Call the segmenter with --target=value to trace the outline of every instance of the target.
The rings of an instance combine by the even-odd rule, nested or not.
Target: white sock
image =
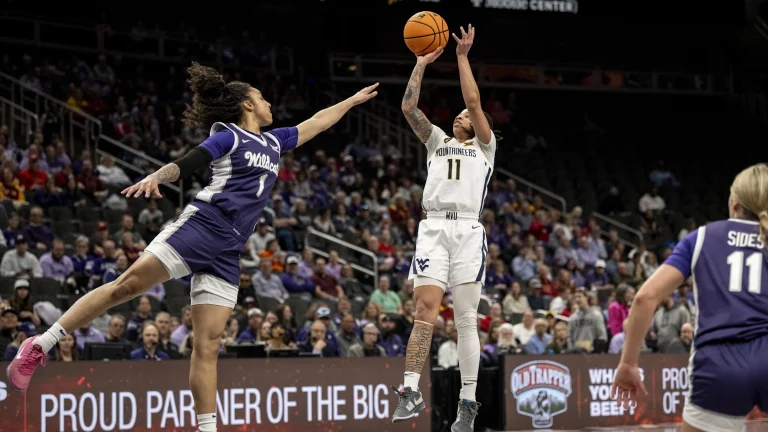
[[[198,429],[201,432],[217,432],[217,418],[215,413],[210,414],[203,414],[197,415]]]
[[[418,385],[420,378],[420,374],[412,372],[404,372],[404,387],[410,387],[414,391],[418,391]]]
[[[53,326],[49,328],[46,332],[35,340],[35,345],[39,345],[42,349],[44,353],[48,353],[58,342],[59,340],[67,334],[61,325],[57,321]]]
[[[470,381],[462,379],[462,386],[460,391],[459,400],[465,400],[476,401],[476,390],[477,384],[475,376],[475,381]]]

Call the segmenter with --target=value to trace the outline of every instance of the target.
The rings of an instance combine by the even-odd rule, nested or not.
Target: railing
[[[102,126],[99,120],[39,90],[30,87],[19,80],[0,71],[0,95],[40,117],[52,115],[58,116],[60,126],[59,137],[63,140],[69,140],[70,155],[75,156],[75,144],[76,138],[84,141],[85,148],[92,149],[91,145],[102,133]]]
[[[601,214],[596,212],[592,212],[591,216],[596,219],[600,227],[604,234],[613,229],[617,230],[620,239],[628,246],[635,248],[643,241],[644,236],[641,232],[627,225]],[[626,239],[627,234],[628,235],[633,238],[637,238],[638,243],[635,243]],[[607,225],[607,229],[603,228]]]
[[[521,185],[528,189],[527,195],[530,197],[535,194],[539,194],[544,202],[545,205],[551,208],[559,209],[563,214],[567,213],[567,205],[566,201],[563,197],[552,192],[510,172],[502,168],[495,168],[496,172],[512,179],[517,183],[519,189],[520,185]]]
[[[372,277],[374,289],[378,289],[378,281],[379,277],[378,266],[378,261],[376,255],[372,252],[327,234],[321,232],[309,226],[305,240],[305,248],[307,248],[316,254],[326,258],[330,255],[328,252],[317,247],[313,247],[310,241],[310,237],[314,236],[322,239],[327,242],[331,242],[339,248],[345,249],[350,254],[354,252],[363,256],[371,257],[372,261],[372,265],[373,269],[367,268],[353,262],[361,260],[354,260],[340,258],[340,262],[344,264],[348,264],[355,270],[368,275]],[[342,256],[348,255],[339,250],[339,255]]]
[[[394,144],[402,153],[404,160],[414,160],[419,169],[424,168],[426,151],[424,145],[419,142],[411,130],[403,127],[379,114],[369,110],[367,104],[357,106],[346,114],[343,120],[348,132],[361,140],[363,145],[368,140],[378,139],[385,135],[390,139],[390,143]],[[326,90],[325,94],[334,105],[344,99],[334,92]]]
[[[16,132],[17,124],[21,127],[23,132],[24,138],[28,138],[31,133],[40,131],[40,128],[38,115],[28,110],[16,103],[4,97],[0,97],[0,124],[8,125],[9,131],[11,137],[18,138]]]
[[[256,52],[240,51],[240,42],[191,40],[165,35],[152,30],[136,29],[129,32],[112,29],[105,26],[93,27],[68,24],[37,19],[4,16],[0,18],[0,27],[8,29],[0,39],[1,44],[19,44],[60,50],[98,54],[105,53],[123,57],[168,62],[189,63],[190,58],[195,58],[204,63],[220,67],[232,67],[241,70],[269,71],[276,74],[289,75],[293,73],[293,51],[289,48],[270,48],[268,52]]]
[[[534,64],[505,64],[485,62],[478,62],[471,65],[479,88],[518,88],[581,91],[597,91],[635,93],[665,93],[718,96],[733,94],[736,87],[733,74],[726,75],[685,73],[670,71],[635,71],[564,65]],[[414,65],[414,58],[392,57],[385,58],[350,54],[329,54],[330,79],[337,83],[374,83],[406,85]],[[422,83],[456,87],[460,85],[456,62],[440,61],[430,66],[430,75]]]
[[[145,152],[138,151],[110,137],[104,135],[100,135],[96,143],[95,152],[98,157],[108,156],[112,156],[117,164],[138,174],[137,176],[146,176],[146,171],[142,168],[130,163],[115,155],[115,149],[125,152],[137,157],[144,159],[156,169],[158,169],[167,164],[144,153]],[[168,183],[161,184],[160,186],[172,190],[178,194],[179,203],[179,207],[183,207],[183,181],[179,181],[178,184]],[[108,143],[112,148],[105,150],[104,142]]]

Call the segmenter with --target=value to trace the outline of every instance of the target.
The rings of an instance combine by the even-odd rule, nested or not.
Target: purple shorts
[[[205,204],[199,205],[189,204],[178,219],[168,225],[151,243],[145,250],[158,258],[168,271],[171,278],[176,279],[192,273],[192,304],[214,304],[234,307],[237,300],[240,266],[240,255],[247,240],[233,226],[211,211],[205,208]]]

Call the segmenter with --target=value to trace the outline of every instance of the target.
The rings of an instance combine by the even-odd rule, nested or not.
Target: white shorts
[[[478,215],[473,213],[441,212],[429,212],[427,219],[420,222],[415,253],[410,270],[409,279],[415,279],[421,276],[434,279],[444,283],[449,287],[453,287],[470,282],[479,282],[484,283],[486,272],[487,239],[484,226],[478,220]]]

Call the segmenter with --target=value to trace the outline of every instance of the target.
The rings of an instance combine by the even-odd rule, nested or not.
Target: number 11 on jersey
[[[461,159],[457,158],[453,159],[447,159],[448,167],[448,173],[447,180],[460,180],[461,166]],[[454,170],[454,161],[455,163],[455,173]]]

